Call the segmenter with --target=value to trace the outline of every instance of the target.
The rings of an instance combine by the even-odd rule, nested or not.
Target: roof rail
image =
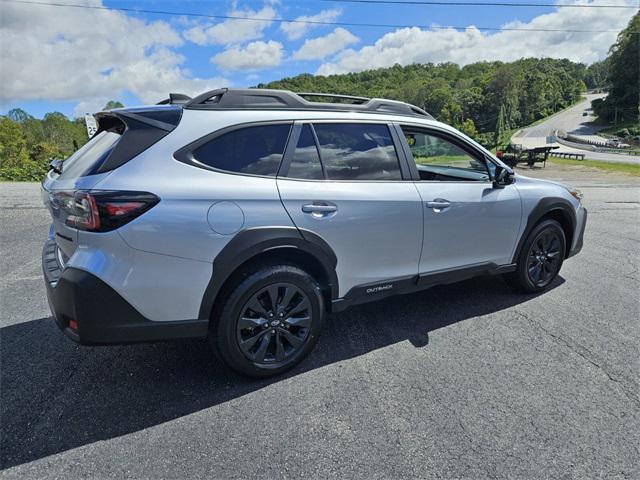
[[[356,111],[366,113],[377,113],[416,116],[433,119],[431,115],[419,107],[400,101],[384,99],[320,93],[302,93],[298,94],[287,90],[259,89],[233,89],[223,88],[206,92],[184,103],[183,108],[188,109],[211,110],[233,110],[242,109],[281,110]],[[302,97],[315,98],[332,98],[338,100],[350,100],[352,103],[309,101]]]
[[[156,104],[159,105],[166,105],[181,104],[185,104],[191,100],[191,97],[184,94],[176,93],[170,93],[168,98],[161,101]]]
[[[338,94],[316,93],[310,93],[312,92],[305,93],[301,92],[296,94],[303,98],[307,97],[314,98],[332,98],[340,100],[351,100],[355,104],[359,104],[364,103],[371,98],[366,97],[355,96]]]

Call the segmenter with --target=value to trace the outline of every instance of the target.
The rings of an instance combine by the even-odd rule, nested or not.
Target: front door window
[[[485,161],[475,157],[459,146],[437,134],[411,130],[403,128],[404,134],[416,164],[421,180],[432,181],[489,181],[489,174]]]

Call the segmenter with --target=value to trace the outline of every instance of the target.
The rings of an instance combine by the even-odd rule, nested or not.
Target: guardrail
[[[640,156],[640,150],[634,149],[628,149],[605,147],[599,146],[600,142],[589,141],[585,139],[581,139],[577,141],[580,138],[569,134],[560,135],[560,133],[556,130],[554,134],[556,141],[562,145],[574,148],[596,152],[605,153],[611,153],[619,155]]]
[[[565,152],[552,152],[549,154],[553,157],[564,158],[570,158],[568,159],[574,158],[577,160],[584,160],[585,156],[584,154],[573,153]]]
[[[585,138],[569,134],[567,134],[563,137],[567,140],[577,143],[582,143],[595,146],[598,147],[606,147],[606,142],[597,141],[593,140],[585,139]]]

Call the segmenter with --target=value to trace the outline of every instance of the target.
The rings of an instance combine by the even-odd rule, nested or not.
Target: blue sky
[[[621,30],[636,10],[449,6],[362,4],[313,0],[303,1],[135,1],[65,0],[70,3],[133,9],[160,10],[188,13],[252,17],[268,20],[263,22],[227,21],[207,18],[5,3],[1,4],[0,40],[2,68],[0,72],[0,113],[18,106],[39,117],[50,111],[60,111],[70,116],[100,109],[107,99],[121,100],[127,105],[155,102],[170,91],[182,91],[191,95],[209,88],[225,86],[244,87],[302,73],[332,74],[416,62],[453,62],[464,64],[482,60],[511,60],[530,56],[567,58],[588,63],[604,58],[616,33],[480,32],[472,27],[508,27],[548,29]],[[405,25],[471,27],[466,30],[448,30],[424,28],[376,28],[357,26],[318,26],[278,23],[274,18],[296,19],[303,17],[350,23],[379,23]],[[575,3],[638,5],[637,0],[563,0]]]

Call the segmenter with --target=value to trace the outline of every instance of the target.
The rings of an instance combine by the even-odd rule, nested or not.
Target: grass
[[[611,172],[622,173],[634,176],[640,176],[640,164],[636,164],[616,162],[606,162],[602,161],[585,159],[586,160],[579,160],[555,158],[547,160],[550,163],[561,165],[568,165],[588,167],[596,168]]]

